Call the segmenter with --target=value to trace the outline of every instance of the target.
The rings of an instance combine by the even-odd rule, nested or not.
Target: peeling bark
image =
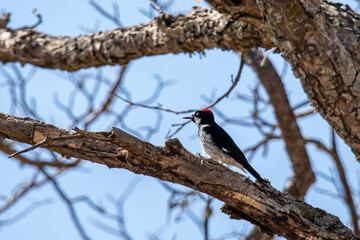
[[[320,209],[312,207],[301,200],[286,193],[282,193],[272,188],[260,187],[244,176],[210,160],[202,164],[200,158],[192,154],[183,147],[177,139],[167,140],[164,147],[152,145],[116,128],[112,128],[110,132],[87,133],[82,138],[51,141],[41,147],[46,148],[66,156],[79,158],[106,165],[112,168],[124,168],[138,174],[143,174],[163,180],[180,184],[205,193],[226,203],[222,210],[233,218],[247,220],[257,225],[264,231],[271,235],[276,234],[291,239],[305,238],[310,239],[358,239],[347,227],[342,224],[338,218]],[[46,123],[28,118],[20,118],[0,112],[0,136],[6,138],[33,145],[47,137],[56,137],[75,134],[71,132]]]

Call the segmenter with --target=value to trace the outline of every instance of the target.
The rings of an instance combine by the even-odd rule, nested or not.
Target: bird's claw
[[[202,160],[200,162],[202,166],[204,162],[204,159],[201,155],[200,153],[198,153],[194,154]]]

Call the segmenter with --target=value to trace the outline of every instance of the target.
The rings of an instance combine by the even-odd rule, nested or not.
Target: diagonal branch
[[[331,149],[327,148],[321,141],[313,139],[306,139],[305,141],[309,143],[312,143],[316,145],[316,147],[325,152],[333,159],[336,166],[339,177],[343,186],[344,195],[343,198],[349,209],[350,214],[352,221],[352,225],[354,226],[354,230],[355,234],[359,236],[360,232],[358,223],[359,217],[357,213],[355,203],[352,194],[351,188],[346,176],[345,170],[337,150],[337,146],[335,136],[335,132],[331,128],[331,132],[332,136],[331,139],[332,145]]]
[[[170,53],[188,53],[201,52],[206,49],[219,48],[223,50],[243,51],[252,47],[276,48],[276,52],[282,52],[285,60],[289,62],[296,76],[300,78],[304,89],[312,106],[320,113],[352,149],[360,162],[360,125],[358,120],[360,112],[358,108],[360,101],[360,68],[359,60],[360,50],[358,46],[360,35],[358,28],[360,21],[360,16],[347,6],[327,1],[311,1],[295,0],[278,1],[266,0],[262,1],[250,0],[237,1],[207,0],[216,10],[195,8],[187,15],[172,16],[163,13],[148,23],[137,26],[122,28],[107,32],[70,37],[56,37],[36,32],[33,28],[9,29],[5,27],[9,17],[3,16],[5,20],[0,31],[0,59],[3,63],[10,62],[28,63],[45,68],[56,68],[71,71],[97,66],[125,64],[131,60],[146,56],[160,55]]]
[[[152,145],[116,128],[112,128],[111,132],[88,133],[89,138],[73,139],[51,142],[44,147],[60,154],[83,159],[106,165],[113,168],[124,168],[138,174],[143,174],[157,178],[161,180],[177,183],[207,194],[225,202],[227,207],[222,209],[233,218],[242,219],[252,222],[271,235],[276,234],[291,239],[305,238],[320,239],[357,239],[349,229],[341,223],[338,218],[319,209],[315,208],[288,194],[280,192],[274,189],[264,189],[254,183],[244,176],[210,160],[201,165],[201,158],[192,154],[184,148],[177,139],[167,140],[164,147]],[[50,137],[64,135],[74,135],[75,133],[61,129],[49,124],[27,118],[15,117],[11,115],[0,113],[0,136],[24,143],[35,144],[43,139],[35,136],[46,136]]]
[[[128,68],[128,65],[123,65],[120,70],[119,73],[119,75],[110,92],[109,92],[105,102],[103,103],[102,107],[97,110],[96,109],[85,123],[85,129],[87,129],[89,125],[93,123],[99,117],[101,113],[108,112],[109,112],[111,106],[113,102],[113,100],[115,96],[116,91],[119,89],[122,82],[124,78],[126,72]]]
[[[260,81],[268,93],[270,102],[274,109],[274,111],[279,127],[281,130],[281,136],[284,141],[286,150],[292,166],[292,176],[288,181],[284,190],[294,196],[304,199],[306,193],[310,187],[315,181],[315,176],[311,166],[311,163],[305,147],[305,143],[295,117],[293,110],[290,105],[284,86],[281,79],[271,61],[258,50],[252,49],[245,54],[245,61],[254,71],[257,75]],[[254,228],[246,239],[259,239],[261,234],[261,239],[270,239],[257,230],[259,228]]]
[[[0,139],[0,151],[1,151],[6,154],[10,157],[13,157],[19,160],[22,164],[35,166],[39,168],[46,166],[50,167],[61,168],[65,169],[77,166],[80,162],[80,160],[79,159],[73,162],[69,163],[54,161],[50,161],[32,160],[21,155],[19,154],[22,153],[35,149],[35,147],[33,146],[24,150],[16,152],[15,148],[14,150],[12,145]],[[39,145],[36,147],[40,147]]]
[[[58,194],[65,203],[70,213],[72,220],[74,223],[82,239],[86,240],[90,240],[90,239],[84,229],[83,226],[80,221],[74,206],[74,202],[70,199],[62,189],[56,180],[43,169],[45,168],[40,168],[39,170],[41,171],[52,184]]]
[[[277,52],[282,52],[285,60],[290,63],[295,76],[299,78],[311,104],[322,117],[329,123],[351,148],[359,162],[360,160],[360,124],[359,119],[360,89],[359,44],[360,34],[357,28],[360,22],[360,15],[352,10],[349,6],[324,0],[305,1],[301,0],[285,0],[281,1],[265,0],[261,1],[255,0],[234,1],[212,0],[207,0],[211,5],[224,14],[231,14],[232,18],[244,20],[242,16],[256,18],[262,23],[261,27],[269,30],[269,35],[273,36],[276,43]]]
[[[23,153],[28,152],[45,145],[53,141],[63,140],[70,139],[79,138],[82,136],[80,135],[66,135],[68,136],[52,137],[47,137],[47,136],[41,141],[35,144],[30,147],[27,148],[20,151],[18,151],[9,155],[8,158],[11,158]]]
[[[332,153],[331,155],[335,163],[340,178],[344,189],[344,195],[345,193],[344,199],[349,208],[350,213],[352,220],[352,224],[354,227],[354,233],[358,236],[360,236],[360,231],[358,221],[359,223],[359,217],[357,213],[355,203],[352,196],[352,192],[348,181],[345,172],[343,165],[338,152],[337,149],[336,138],[335,133],[333,129],[331,129],[332,137],[332,147],[331,151]]]
[[[132,106],[136,106],[149,109],[158,110],[175,114],[181,114],[193,112],[199,109],[196,109],[182,110],[178,111],[167,108],[162,106],[163,105],[155,106],[151,106],[146,104],[138,103],[133,102],[114,93],[112,94],[114,95],[123,101]],[[213,107],[225,98],[228,97],[233,90],[236,86],[240,79],[240,78],[244,64],[244,60],[241,60],[239,70],[235,79],[233,79],[233,75],[231,75],[232,79],[231,80],[232,85],[230,87],[226,92],[213,102],[205,107],[203,108],[211,108]]]
[[[294,196],[304,199],[306,193],[309,188],[315,181],[315,176],[312,169],[310,160],[305,147],[305,142],[302,136],[299,126],[297,125],[296,118],[291,107],[283,84],[279,75],[269,59],[264,57],[264,55],[259,51],[254,49],[248,51],[245,55],[245,61],[254,70],[268,94],[270,102],[274,109],[283,140],[292,165],[293,173],[284,190]]]

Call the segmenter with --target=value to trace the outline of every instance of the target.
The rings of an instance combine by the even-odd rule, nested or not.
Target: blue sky
[[[127,227],[134,239],[146,239],[157,230],[161,230],[160,239],[172,239],[176,234],[176,239],[201,239],[201,234],[199,230],[188,217],[176,222],[172,216],[170,226],[165,226],[169,193],[162,187],[156,179],[136,175],[123,169],[109,169],[104,166],[83,161],[80,169],[72,171],[60,177],[59,182],[70,197],[86,194],[96,202],[101,203],[111,209],[107,195],[119,197],[131,181],[139,181],[124,206]],[[183,54],[148,57],[133,61],[129,67],[124,83],[127,89],[132,93],[134,102],[143,100],[152,95],[156,81],[153,74],[159,74],[163,80],[174,80],[162,93],[157,101],[166,107],[178,110],[200,108],[207,105],[200,95],[211,96],[215,91],[217,98],[230,87],[231,74],[236,75],[240,60],[234,53],[215,50],[208,50],[205,57],[198,54],[191,56]],[[98,25],[98,31],[113,30],[116,26],[101,16],[89,5],[88,1],[47,1],[43,0],[29,1],[22,0],[16,1],[4,0],[0,10],[12,13],[10,27],[15,28],[34,24],[37,20],[31,12],[35,7],[43,17],[43,23],[37,27],[38,31],[57,36],[76,36],[84,33],[83,26],[91,28]],[[51,204],[40,207],[24,218],[12,225],[0,227],[0,239],[80,239],[67,210],[50,185],[46,185],[33,191],[13,208],[0,218],[2,220],[9,218],[33,202],[43,199],[51,199]],[[57,93],[59,100],[66,103],[72,86],[66,79],[70,74],[57,70],[39,69],[27,85],[27,100],[34,99],[40,116],[47,122],[66,128],[70,122],[66,115],[56,108],[53,95]],[[278,189],[282,189],[290,173],[290,166],[282,142],[276,140],[269,145],[269,150],[265,156],[258,152],[252,160],[252,165]],[[256,83],[254,75],[249,67],[245,67],[240,82],[233,93],[216,107],[228,115],[237,118],[247,118],[252,106],[235,100],[235,93],[250,94],[250,90]],[[0,154],[0,195],[10,195],[16,185],[31,178],[34,169],[20,166],[18,162]],[[350,225],[347,209],[342,202],[333,197],[318,193],[315,188],[323,188],[335,193],[333,185],[318,177],[318,180],[308,193],[306,201],[340,217],[344,224]],[[251,227],[244,221],[229,220],[227,216],[219,212],[221,202],[217,201],[213,204],[215,216],[211,223],[210,235],[214,237],[230,232],[234,229],[247,232]],[[118,1],[121,21],[125,27],[150,21],[138,9],[149,8],[149,1]],[[305,137],[323,139],[325,143],[329,143],[329,127],[321,117],[315,116],[298,121]],[[358,163],[349,149],[342,140],[338,139],[341,156],[357,200],[358,198]],[[236,125],[223,125],[241,148],[245,149],[259,141],[259,135],[255,129]],[[83,204],[78,204],[77,209],[88,234],[93,239],[117,239],[94,227],[91,222],[99,217]],[[290,67],[284,81],[292,106],[306,99],[299,80],[293,77]],[[177,136],[185,147],[194,153],[201,152],[200,144],[196,136],[197,129],[195,125],[187,125]],[[334,165],[331,159],[312,146],[308,146],[314,170],[320,170],[329,174],[334,171]],[[131,113],[126,120],[129,126],[135,129],[152,123],[156,116],[152,111],[139,108]],[[159,132],[150,139],[152,144],[163,145],[166,134],[173,124],[184,122],[179,115],[163,114],[163,120]],[[20,111],[10,112],[11,100],[8,87],[0,87],[0,111],[13,114],[21,115]],[[188,1],[175,1],[174,12],[187,13],[193,5],[207,6],[203,2]],[[105,117],[91,126],[91,131],[108,131],[111,124]],[[101,70],[105,76],[112,80],[116,79],[118,67],[105,67]],[[271,54],[270,58],[280,72],[285,64],[279,55]],[[80,114],[86,104],[80,96],[75,99],[75,108]],[[201,204],[194,204],[192,210],[201,217],[203,208]],[[80,70],[77,74],[96,73],[97,69]],[[103,7],[111,10],[111,1],[100,1]],[[27,65],[21,68],[24,73],[32,71],[32,66]],[[273,112],[269,111],[265,114],[270,122],[273,118]],[[101,89],[100,96],[106,96],[106,89]],[[172,185],[173,187],[185,190],[182,186]],[[116,107],[120,110],[124,107],[120,104]],[[354,6],[352,0],[346,3]],[[91,87],[93,82],[86,83]],[[0,75],[0,82],[4,81]]]

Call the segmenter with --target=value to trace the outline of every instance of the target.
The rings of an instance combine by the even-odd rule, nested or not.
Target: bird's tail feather
[[[244,166],[245,169],[257,179],[260,183],[265,185],[267,184],[265,180],[263,180],[259,173],[253,168],[252,167],[250,164],[245,164],[248,166]]]

